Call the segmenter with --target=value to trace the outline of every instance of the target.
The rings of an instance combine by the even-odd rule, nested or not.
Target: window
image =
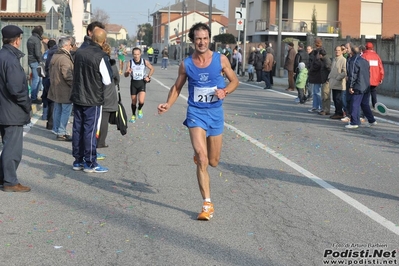
[[[0,0],[1,2],[1,11],[6,11],[7,9],[7,0]]]

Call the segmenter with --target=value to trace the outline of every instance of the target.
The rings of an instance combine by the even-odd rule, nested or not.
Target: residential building
[[[127,38],[128,33],[126,29],[121,25],[113,24],[107,24],[106,26],[107,36],[108,38],[112,38],[116,41],[122,40],[126,40]]]
[[[176,3],[160,9],[152,14],[153,20],[153,46],[160,48],[166,45],[180,44],[181,42],[190,43],[187,35],[191,26],[196,23],[201,22],[209,24],[209,5],[197,0],[176,0]],[[211,37],[218,35],[221,33],[226,33],[226,30],[228,22],[228,18],[224,16],[224,12],[214,7],[212,7]]]
[[[399,17],[395,13],[399,6],[399,2],[395,0],[310,0],[306,1],[302,0],[282,0],[281,19],[282,17],[281,33],[283,37],[294,37],[302,40],[309,33],[311,33],[313,11],[316,15],[317,25],[317,35],[324,37],[350,36],[356,38],[364,35],[368,38],[376,38],[377,34],[383,37],[393,37],[397,32],[397,26],[399,22]],[[275,41],[278,34],[278,23],[280,11],[279,8],[280,4],[279,0],[266,0],[262,1],[252,0],[245,0],[249,2],[247,3],[243,0],[230,0],[229,5],[229,32],[236,36],[238,33],[235,27],[235,7],[247,6],[247,40],[253,42]]]

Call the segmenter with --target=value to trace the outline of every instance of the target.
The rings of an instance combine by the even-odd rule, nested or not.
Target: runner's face
[[[133,56],[135,62],[138,62],[140,59],[141,55],[140,51],[136,51],[138,50],[134,51]]]
[[[208,50],[209,44],[209,34],[207,30],[198,30],[194,32],[194,40],[195,50],[200,53],[204,53]]]

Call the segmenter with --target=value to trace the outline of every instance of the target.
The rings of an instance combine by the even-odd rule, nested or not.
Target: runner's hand
[[[168,111],[169,107],[170,107],[168,103],[162,103],[164,104],[159,104],[158,107],[158,114],[162,114],[167,111]]]

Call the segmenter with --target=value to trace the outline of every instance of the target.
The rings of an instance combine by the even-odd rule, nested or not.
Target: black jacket
[[[309,83],[314,84],[322,84],[321,73],[322,62],[318,57],[319,50],[313,50],[310,56],[309,57],[308,78]]]
[[[321,70],[320,72],[322,84],[326,83],[328,79],[328,77],[331,71],[331,67],[332,63],[329,57],[326,54],[321,60]]]
[[[31,37],[27,40],[28,62],[28,64],[29,64],[37,62],[40,63],[42,60],[42,51],[41,53],[42,47],[42,39],[37,33],[33,33]]]
[[[25,55],[20,50],[9,44],[5,44],[0,51],[0,125],[11,125],[15,126],[28,124],[30,121],[31,101],[29,97],[27,80],[25,72],[20,63],[20,59]]]
[[[116,112],[118,109],[118,100],[116,90],[116,85],[119,85],[120,79],[120,77],[118,69],[116,65],[116,61],[113,59],[111,59],[110,62],[112,70],[113,75],[111,77],[111,84],[109,85],[103,85],[105,86],[104,91],[104,103],[102,109],[105,112]]]
[[[294,64],[294,72],[298,74],[299,73],[299,69],[298,68],[299,63],[303,62],[305,65],[306,67],[309,63],[309,56],[307,52],[303,49],[300,50],[299,49],[295,57]]]
[[[103,61],[108,71],[109,77],[112,77],[112,72],[109,57],[96,42],[91,42],[87,47],[78,49],[75,54],[73,84],[71,98],[70,97],[72,103],[83,106],[99,106],[104,104],[104,89],[103,78],[100,71],[100,65]]]
[[[248,62],[246,63],[253,65],[255,61],[256,52],[254,51],[252,51],[249,56],[248,58]]]

